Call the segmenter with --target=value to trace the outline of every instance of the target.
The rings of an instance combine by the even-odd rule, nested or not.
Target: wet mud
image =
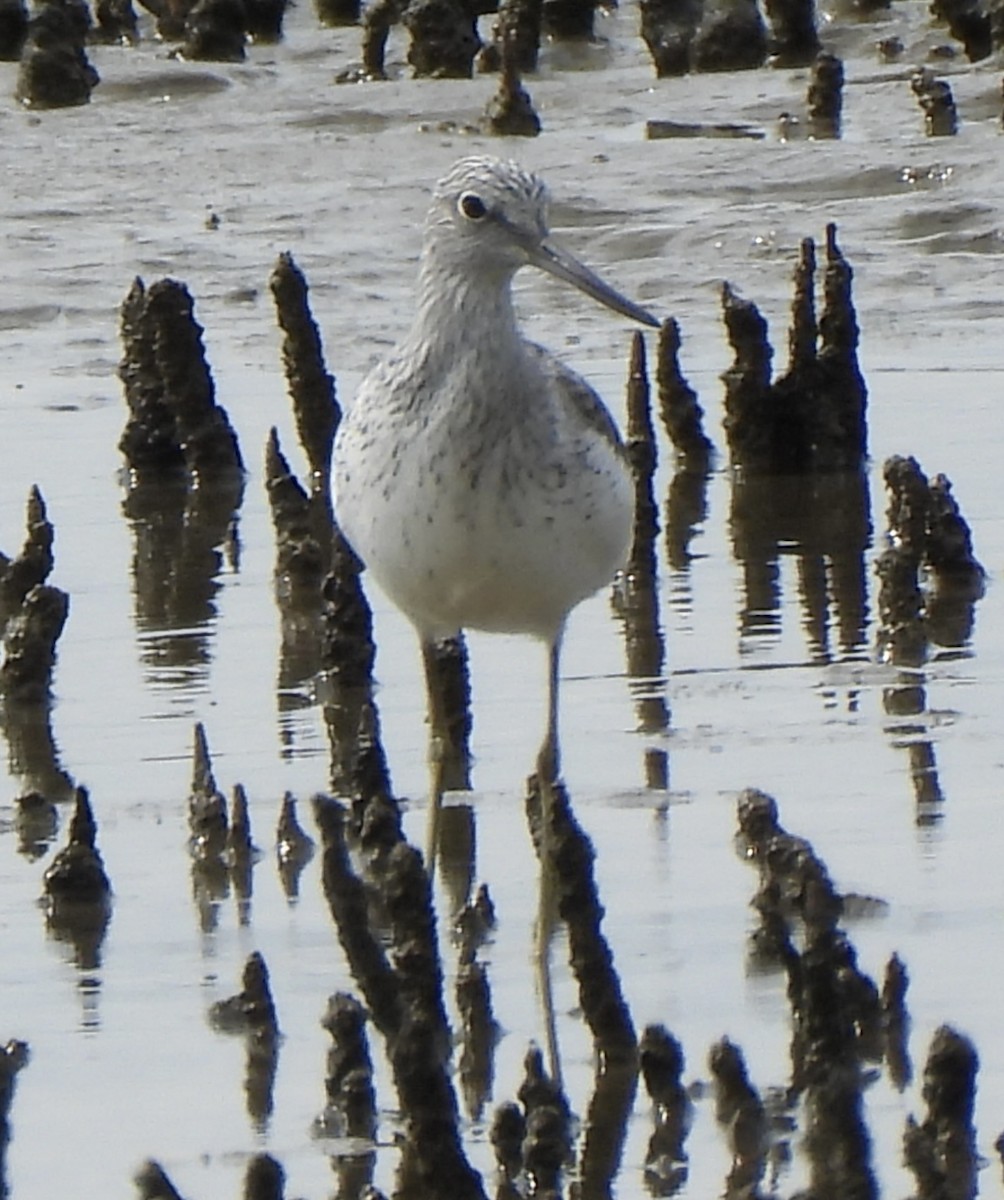
[[[340,413],[298,268],[285,256],[272,276],[298,433],[310,467],[310,489],[296,481],[271,432],[265,475],[277,541],[276,598],[284,616],[307,609],[301,661],[327,678],[333,790],[350,804],[319,794],[312,805],[323,843],[323,889],[359,995],[335,993],[321,1022],[331,1037],[319,1133],[354,1145],[335,1162],[352,1194],[372,1183],[380,1105],[367,1034],[368,1021],[384,1041],[403,1124],[395,1196],[486,1196],[486,1184],[465,1153],[458,1086],[467,1111],[479,1117],[491,1092],[498,1030],[492,1006],[490,973],[477,955],[496,918],[485,889],[468,905],[472,879],[464,867],[454,887],[459,955],[455,986],[461,1050],[455,1065],[436,907],[423,856],[406,840],[381,741],[374,695],[372,617],[360,585],[360,565],[337,531],[328,498],[331,446]],[[906,965],[893,954],[880,987],[861,970],[842,916],[883,902],[841,895],[809,842],[784,830],[773,798],[750,788],[739,797],[737,849],[760,872],[748,953],[760,972],[784,972],[791,1015],[790,1074],[768,1098],[752,1085],[741,1047],[724,1037],[707,1052],[715,1115],[731,1159],[724,1195],[756,1195],[789,1156],[793,1131],[801,1128],[816,1195],[878,1196],[862,1096],[870,1071],[883,1064],[900,1091],[911,1079]],[[726,289],[724,317],[738,360],[726,375],[725,433],[738,466],[733,516],[738,558],[769,560],[783,540],[811,541],[786,529],[797,511],[812,529],[827,524],[812,504],[836,514],[832,545],[820,544],[816,568],[804,567],[808,620],[823,630],[826,580],[811,581],[824,559],[832,563],[845,646],[857,646],[865,631],[862,556],[871,529],[860,475],[866,450],[863,379],[856,361],[857,323],[850,295],[851,271],[829,229],[823,315],[814,317],[814,244],[806,238],[796,270],[789,372],[775,385],[770,380],[771,345],[755,307]],[[644,1169],[651,1191],[670,1196],[685,1186],[695,1098],[682,1082],[683,1050],[665,1026],[648,1026],[639,1039],[602,924],[592,848],[559,781],[547,805],[533,776],[526,797],[527,821],[542,868],[537,950],[546,972],[555,922],[564,926],[581,1015],[597,1055],[594,1092],[579,1132],[557,1074],[548,1074],[540,1048],[530,1046],[518,1095],[496,1107],[490,1132],[504,1195],[560,1192],[573,1163],[591,1195],[613,1187],[640,1079],[655,1106]],[[928,481],[913,459],[892,459],[886,466],[891,547],[879,562],[884,639],[890,659],[919,663],[917,643],[926,637],[919,574],[924,568],[972,612],[985,578],[947,480]],[[657,551],[660,522],[654,487],[658,458],[645,340],[635,334],[628,363],[626,448],[637,490],[632,551],[615,596],[625,631],[629,677],[659,677],[666,649],[659,620]],[[924,1077],[928,1116],[906,1125],[904,1153],[922,1196],[972,1175],[974,1054],[947,1028],[936,1035]],[[236,786],[232,818],[213,775],[205,729],[196,725],[189,813],[194,895],[208,931],[231,883],[247,916],[255,858],[243,786]],[[259,1127],[268,1121],[281,1040],[265,962],[257,952],[246,961],[241,992],[212,1006],[212,1026],[247,1039],[247,1114]],[[471,695],[465,644],[453,638],[427,651],[430,726],[440,734],[438,786],[461,795],[470,789]],[[680,326],[668,320],[656,341],[658,407],[686,486],[700,490],[715,454],[698,397],[682,375]],[[296,872],[314,850],[285,797],[277,840],[287,896],[297,895]],[[427,860],[452,875],[449,826],[462,809],[431,829]],[[651,700],[639,703],[639,717],[649,733],[669,728],[669,709]],[[656,753],[648,760],[648,787],[666,788],[668,763]],[[149,1163],[136,1181],[143,1195],[169,1186]],[[281,1169],[258,1166],[266,1187],[281,1188]],[[240,468],[237,447],[218,467],[224,479]],[[765,568],[750,561],[750,586]]]
[[[265,481],[276,538],[275,595],[282,618],[281,688],[323,676],[334,795],[315,795],[312,809],[322,837],[324,895],[359,994],[334,993],[321,1023],[331,1036],[319,1133],[357,1144],[335,1161],[353,1195],[372,1182],[380,1107],[366,1030],[369,1022],[384,1041],[402,1121],[395,1197],[486,1196],[486,1184],[466,1155],[458,1086],[468,1111],[480,1116],[491,1093],[498,1028],[492,1008],[491,975],[478,953],[496,918],[486,891],[467,904],[473,878],[463,865],[454,887],[459,955],[455,986],[461,1050],[455,1065],[438,919],[427,862],[453,872],[449,829],[463,809],[432,830],[427,861],[407,840],[387,769],[374,693],[372,619],[357,560],[336,529],[329,496],[331,448],[340,413],[308,303],[306,279],[287,255],[271,277],[296,428],[309,466],[308,487],[296,480],[273,429],[266,447]],[[738,799],[738,846],[759,873],[749,951],[759,970],[784,972],[791,1013],[790,1068],[769,1098],[752,1085],[741,1047],[724,1037],[707,1052],[715,1116],[731,1158],[724,1195],[758,1195],[801,1127],[816,1195],[878,1195],[862,1098],[868,1073],[884,1062],[897,1089],[909,1082],[905,964],[891,957],[881,990],[862,970],[842,919],[848,905],[809,842],[784,830],[773,798],[750,788]],[[850,291],[851,271],[828,228],[823,314],[815,318],[813,241],[804,239],[796,270],[788,371],[771,381],[772,346],[756,306],[724,287],[724,322],[737,359],[726,373],[725,435],[736,468],[732,520],[738,561],[747,563],[750,612],[766,607],[754,591],[782,541],[811,542],[792,522],[823,530],[832,511],[833,545],[821,540],[803,569],[808,622],[822,629],[825,580],[813,576],[829,562],[845,646],[858,645],[865,629],[861,559],[870,528],[861,474],[866,453],[865,384],[856,359],[858,328]],[[539,951],[545,971],[555,924],[564,928],[580,1014],[597,1055],[593,1095],[579,1131],[559,1079],[532,1045],[518,1095],[495,1109],[491,1135],[505,1195],[561,1192],[573,1163],[589,1194],[607,1194],[615,1182],[640,1076],[654,1106],[644,1169],[651,1191],[669,1196],[685,1185],[695,1098],[682,1082],[683,1050],[665,1026],[648,1026],[639,1039],[603,925],[592,848],[559,781],[547,805],[534,777],[525,798],[528,824],[541,865]],[[240,506],[245,469],[235,433],[218,405],[187,288],[167,279],[147,290],[137,282],[122,309],[123,382],[131,417],[119,444],[129,465],[127,511],[136,520],[137,496],[150,489],[153,519],[210,528],[197,538],[219,544],[223,521],[192,507],[192,496],[215,492],[230,514]],[[896,665],[919,667],[929,640],[961,641],[968,635],[985,576],[947,479],[928,481],[913,458],[888,461],[890,547],[879,560],[882,654]],[[628,677],[657,679],[666,669],[658,592],[657,441],[644,338],[634,335],[627,369],[626,442],[636,490],[634,542],[615,596],[624,626]],[[255,862],[245,787],[235,784],[231,807],[216,783],[205,727],[196,723],[188,810],[193,895],[204,934],[217,929],[221,905],[234,889],[241,924],[249,924]],[[964,1194],[976,1168],[971,1109],[977,1057],[970,1043],[946,1027],[936,1034],[923,1077],[927,1116],[906,1126],[904,1150],[921,1195]],[[27,543],[19,558],[4,561],[5,656],[2,673],[6,703],[44,705],[66,598],[47,623],[32,615],[45,597],[54,535],[38,491],[29,498]],[[688,535],[698,523],[714,451],[697,394],[682,375],[680,326],[665,322],[656,343],[658,409],[676,459],[667,536],[672,562],[686,563]],[[44,874],[49,928],[75,944],[80,963],[95,966],[112,908],[87,791],[78,787],[68,843]],[[254,1127],[267,1129],[282,1040],[266,962],[257,950],[245,962],[241,990],[208,1010],[212,1028],[246,1040],[246,1112]],[[428,651],[430,723],[441,735],[438,787],[461,795],[470,789],[471,696],[465,643],[453,638]],[[278,817],[277,864],[290,899],[313,849],[287,794]],[[282,1164],[259,1155],[248,1166],[245,1195],[283,1195]],[[135,1178],[144,1197],[178,1195],[152,1159]],[[649,734],[669,729],[669,708],[651,699],[639,702],[639,720]],[[667,787],[666,754],[652,751],[646,775],[649,788]],[[886,694],[890,712],[918,702],[916,681]]]

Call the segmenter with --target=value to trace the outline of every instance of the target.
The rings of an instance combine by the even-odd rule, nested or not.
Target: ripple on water
[[[175,67],[169,70],[158,70],[138,78],[102,80],[101,97],[103,102],[131,102],[144,99],[156,100],[197,99],[225,91],[231,87],[230,81],[221,75],[203,70],[191,70]]]
[[[58,318],[62,311],[62,306],[53,304],[38,304],[36,305],[23,305],[0,308],[0,330],[7,331],[37,328],[50,324]]]

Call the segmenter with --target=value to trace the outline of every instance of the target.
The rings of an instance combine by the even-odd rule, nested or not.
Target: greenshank
[[[551,353],[521,336],[510,292],[513,276],[523,266],[531,265],[579,289],[616,313],[657,328],[657,318],[616,291],[552,240],[547,225],[548,195],[543,181],[511,161],[467,156],[437,183],[425,226],[412,328],[395,350],[368,375],[339,426],[334,453],[334,501],[341,530],[378,585],[415,625],[427,663],[435,641],[467,629],[533,635],[547,646],[549,659],[547,727],[536,765],[543,793],[559,778],[558,693],[560,644],[567,616],[575,606],[611,580],[627,558],[633,515],[633,487],[629,467],[614,421],[593,388]],[[432,753],[435,760],[438,730],[432,729]]]

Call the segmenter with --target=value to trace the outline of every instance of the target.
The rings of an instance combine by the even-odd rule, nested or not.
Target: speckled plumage
[[[547,238],[546,191],[541,181],[513,164],[487,158],[462,159],[437,186],[426,224],[414,325],[399,347],[367,377],[339,429],[335,449],[335,509],[341,530],[385,593],[412,620],[424,642],[465,628],[532,634],[555,646],[568,611],[611,579],[628,552],[634,493],[629,470],[613,420],[588,384],[547,351],[521,338],[512,305],[510,283],[519,267],[534,264],[580,287],[608,306],[650,324],[658,323],[558,251]]]

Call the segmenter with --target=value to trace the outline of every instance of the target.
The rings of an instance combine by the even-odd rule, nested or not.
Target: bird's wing
[[[624,450],[619,430],[612,416],[595,390],[579,375],[548,350],[532,342],[526,342],[527,349],[535,355],[540,367],[554,384],[568,405],[574,409],[576,416],[606,438],[619,451]]]

